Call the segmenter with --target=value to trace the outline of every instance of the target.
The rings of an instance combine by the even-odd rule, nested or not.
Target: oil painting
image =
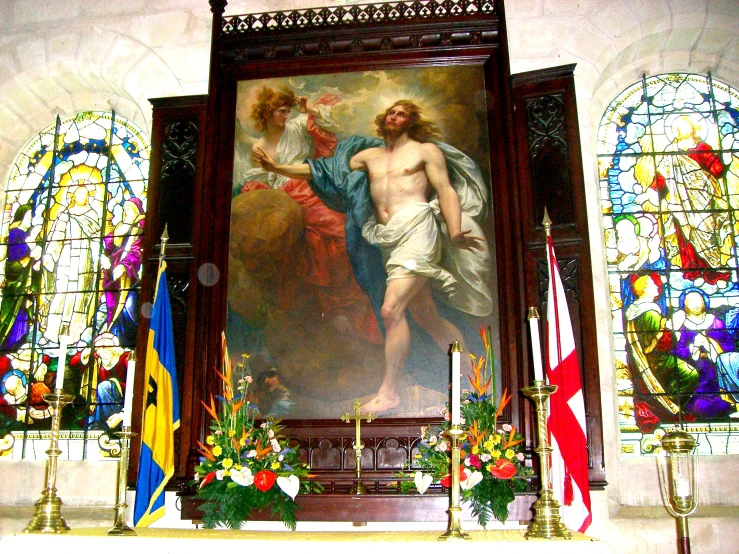
[[[492,191],[497,179],[491,174],[488,105],[493,101],[485,90],[482,66],[472,64],[299,76],[239,81],[237,90],[228,275],[228,311],[226,333],[229,354],[253,380],[254,401],[263,415],[286,419],[329,419],[341,417],[358,397],[367,411],[384,418],[435,417],[443,413],[449,396],[451,344],[460,341],[463,374],[468,372],[470,355],[484,354],[480,330],[490,328],[494,352],[499,351]]]

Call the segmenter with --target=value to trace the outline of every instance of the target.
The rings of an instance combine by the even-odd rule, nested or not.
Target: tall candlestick
[[[125,387],[125,392],[123,412],[123,427],[131,427],[133,393],[135,369],[135,360],[130,358],[128,359]]]
[[[541,350],[539,334],[539,314],[535,307],[529,307],[528,317],[530,328],[534,369],[534,377],[535,381],[544,381]]]
[[[64,376],[66,364],[66,360],[67,346],[69,337],[65,335],[61,335],[59,338],[59,342],[58,361],[55,385],[55,389],[60,390],[63,388]]]
[[[452,355],[451,402],[451,421],[452,425],[460,425],[460,388],[461,370],[460,366],[461,348],[459,341],[454,341],[451,351]]]

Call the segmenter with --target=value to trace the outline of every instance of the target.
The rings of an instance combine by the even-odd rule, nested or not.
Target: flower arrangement
[[[461,426],[464,434],[460,442],[460,477],[461,501],[470,503],[473,515],[477,517],[479,524],[485,527],[493,517],[504,523],[508,516],[508,505],[515,499],[514,492],[526,490],[528,476],[533,475],[533,470],[524,464],[525,457],[521,450],[523,438],[512,425],[504,424],[498,427],[498,418],[512,397],[504,389],[499,406],[494,405],[495,393],[492,346],[489,339],[490,329],[482,327],[480,333],[486,352],[485,356],[477,357],[471,354],[472,376],[468,378],[474,390],[463,390],[461,394]],[[421,468],[413,476],[413,481],[401,482],[401,489],[405,492],[416,490],[422,494],[435,482],[447,489],[451,486],[451,462],[450,413],[444,410],[445,422],[437,428],[424,427],[414,465]],[[401,477],[411,477],[402,473]]]
[[[237,364],[238,375],[234,375],[230,362],[224,363],[224,373],[216,371],[223,382],[223,397],[217,397],[220,402],[220,410],[211,395],[210,405],[202,404],[213,419],[205,444],[198,442],[202,462],[195,468],[195,482],[198,487],[196,496],[206,501],[201,506],[205,526],[211,528],[221,525],[234,529],[239,529],[255,510],[269,510],[289,528],[295,530],[297,505],[295,498],[301,488],[307,489],[307,484],[300,481],[308,476],[309,467],[300,460],[298,453],[290,447],[289,442],[282,434],[283,429],[278,420],[268,419],[258,425],[254,422],[259,414],[255,405],[249,401],[248,389],[253,380],[248,369],[248,355],[244,354],[242,363]]]

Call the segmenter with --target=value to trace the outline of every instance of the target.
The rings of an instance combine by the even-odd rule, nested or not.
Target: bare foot
[[[331,323],[335,330],[341,335],[348,335],[353,331],[351,322],[347,316],[343,314],[339,314],[331,318]]]
[[[377,416],[391,412],[400,407],[400,398],[396,395],[386,395],[378,393],[378,395],[363,406],[362,413],[366,414],[370,413]]]

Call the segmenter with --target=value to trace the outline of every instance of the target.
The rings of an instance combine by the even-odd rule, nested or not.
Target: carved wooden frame
[[[515,392],[530,381],[523,267],[523,245],[520,230],[520,203],[515,169],[511,84],[502,0],[420,0],[231,16],[224,16],[225,0],[211,0],[213,27],[210,84],[208,98],[203,192],[196,197],[200,209],[194,248],[197,268],[222,268],[213,286],[197,282],[195,318],[198,322],[188,366],[193,369],[184,376],[184,388],[191,391],[190,406],[182,406],[190,436],[182,438],[181,469],[190,476],[199,456],[194,446],[206,433],[209,422],[199,400],[219,391],[212,369],[218,365],[221,354],[221,334],[226,318],[226,270],[228,263],[228,237],[232,179],[236,85],[239,80],[292,75],[462,64],[480,64],[484,73],[490,143],[490,161],[495,181],[492,192],[495,209],[495,242],[500,320],[501,365],[504,369],[501,386]],[[446,520],[446,512],[429,508],[446,502],[440,494],[428,496],[426,504],[413,504],[418,499],[401,501],[393,475],[402,462],[410,463],[422,426],[438,422],[439,418],[387,419],[366,428],[367,458],[362,460],[364,480],[375,495],[360,502],[347,495],[355,471],[351,441],[353,430],[338,420],[284,420],[288,434],[297,440],[307,459],[323,447],[337,450],[339,461],[335,469],[317,473],[329,493],[305,500],[314,510],[308,519],[378,521],[374,517],[416,520]],[[523,429],[528,450],[533,450],[534,442],[529,403],[517,394],[502,417]],[[532,495],[513,506],[511,519],[528,519]],[[362,505],[381,503],[374,516],[368,516]],[[389,456],[393,463],[382,465],[383,456]]]

